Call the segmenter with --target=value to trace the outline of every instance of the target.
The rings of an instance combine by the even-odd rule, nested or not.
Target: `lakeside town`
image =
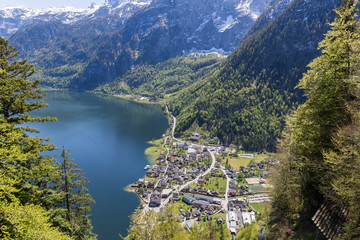
[[[168,113],[171,127],[162,139],[157,140],[148,153],[155,157],[153,166],[148,165],[144,168],[146,175],[130,186],[130,190],[136,192],[141,199],[142,203],[140,207],[144,212],[151,210],[158,212],[163,210],[165,206],[170,208],[171,212],[178,216],[184,227],[189,230],[199,221],[213,221],[218,224],[224,224],[234,237],[240,228],[255,221],[260,214],[264,211],[266,203],[270,201],[267,191],[268,187],[266,177],[270,172],[270,166],[274,164],[272,154],[260,154],[243,153],[234,147],[217,145],[218,141],[216,137],[211,139],[205,138],[197,132],[193,132],[186,141],[181,140],[174,137],[176,118],[166,109]]]

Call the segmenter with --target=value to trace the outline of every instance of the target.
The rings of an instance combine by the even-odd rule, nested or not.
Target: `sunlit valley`
[[[0,5],[0,239],[125,239],[129,240],[168,239],[250,240],[281,239],[307,240],[360,239],[360,117],[359,112],[360,27],[358,18],[359,0],[107,0],[102,4],[88,3],[88,8],[65,7],[37,8]]]

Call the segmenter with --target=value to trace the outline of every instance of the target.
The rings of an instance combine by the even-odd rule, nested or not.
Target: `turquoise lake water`
[[[144,176],[144,166],[149,163],[143,151],[150,145],[146,142],[160,137],[168,128],[168,123],[160,107],[155,105],[137,103],[113,97],[100,96],[87,93],[73,92],[52,91],[46,96],[49,107],[33,114],[39,116],[53,116],[58,118],[58,122],[49,122],[45,124],[38,124],[34,126],[42,132],[38,136],[51,138],[51,142],[59,148],[63,146],[70,151],[71,156],[86,173],[87,178],[91,181],[88,188],[96,202],[93,207],[92,218],[94,232],[98,234],[100,240],[107,240],[120,239],[119,234],[125,235],[130,222],[129,217],[139,204],[139,199],[135,194],[124,191],[124,187]]]

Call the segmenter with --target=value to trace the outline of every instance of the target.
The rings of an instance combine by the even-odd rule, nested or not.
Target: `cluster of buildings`
[[[272,163],[269,161],[262,161],[258,163],[250,165],[248,168],[242,167],[236,170],[231,168],[224,169],[221,158],[216,158],[215,167],[210,170],[209,175],[198,177],[208,171],[212,162],[210,153],[207,148],[219,155],[236,157],[240,156],[247,157],[253,157],[253,154],[238,154],[233,152],[229,153],[225,147],[203,146],[186,142],[175,142],[171,144],[172,140],[168,134],[165,139],[165,145],[172,147],[168,155],[161,155],[158,160],[156,165],[153,165],[146,173],[147,180],[140,178],[137,185],[133,185],[138,193],[143,196],[143,200],[147,203],[149,208],[157,208],[163,205],[169,201],[179,201],[180,199],[187,205],[192,206],[192,210],[180,211],[179,217],[183,219],[188,229],[194,224],[196,219],[203,217],[211,220],[214,215],[221,211],[227,213],[229,218],[227,223],[229,228],[232,233],[236,233],[237,229],[247,223],[255,222],[255,212],[250,211],[245,201],[233,199],[237,196],[241,196],[250,194],[252,190],[248,187],[253,183],[243,184],[239,184],[238,177],[240,172],[247,176],[252,176],[261,171],[263,178],[267,173],[267,167]],[[221,192],[217,189],[212,189],[208,183],[209,179],[213,181],[214,178],[222,178],[227,180],[229,202],[218,197],[225,195],[225,190]],[[254,196],[249,202],[256,202],[269,201],[268,197],[264,194],[257,198]],[[195,142],[201,139],[201,134],[193,133],[189,138]],[[189,186],[183,187],[180,193],[177,188],[187,183]],[[197,179],[191,187],[188,182]],[[221,222],[224,220],[220,218],[216,221]],[[228,203],[225,209],[226,202]]]
[[[248,210],[247,203],[244,201],[235,199],[228,202],[227,210],[229,217],[229,228],[231,233],[235,234],[237,230],[245,224],[251,224],[254,220],[255,222],[255,212],[251,210]]]
[[[196,209],[194,214],[192,216],[187,213],[192,213],[188,210],[186,213],[182,212],[178,215],[183,218],[186,218],[188,221],[191,217],[196,218],[201,216],[205,216],[206,212],[208,215],[208,220],[212,218],[213,213],[217,210],[221,209],[221,200],[220,198],[212,197],[207,196],[198,194],[194,195],[186,194],[182,197],[182,201],[188,205],[190,205]]]
[[[162,155],[158,160],[158,164],[152,166],[146,173],[146,177],[151,180],[147,181],[143,178],[139,179],[137,185],[132,185],[143,198],[147,202],[149,207],[160,207],[162,199],[167,199],[170,195],[172,196],[171,200],[175,201],[179,199],[179,194],[172,191],[175,186],[179,186],[198,177],[202,173],[208,170],[211,164],[210,154],[204,148],[199,145],[191,144],[184,142],[178,142],[173,146],[173,150],[166,156]],[[178,149],[187,149],[187,153]],[[204,208],[204,205],[199,206]],[[192,154],[193,150],[195,154]]]

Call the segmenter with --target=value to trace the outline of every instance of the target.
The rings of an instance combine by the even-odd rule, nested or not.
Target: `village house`
[[[183,196],[182,201],[189,205],[192,205],[194,201],[196,201],[195,197],[194,197],[191,195],[187,194]]]
[[[219,194],[219,191],[215,190],[217,191],[211,191],[211,195],[216,196],[220,195]]]
[[[205,189],[199,189],[199,193],[204,193],[205,195],[208,191]]]
[[[232,190],[237,191],[238,189],[238,185],[236,181],[235,180],[231,180],[229,184],[229,188]]]
[[[187,154],[189,158],[190,160],[190,158],[195,159],[197,154],[196,150],[192,148],[190,148],[187,150]]]
[[[191,147],[192,148],[196,150],[202,150],[202,146],[196,144],[192,144]]]
[[[153,188],[154,186],[154,181],[148,181],[147,184],[148,189],[149,188]]]
[[[174,192],[172,197],[172,201],[174,202],[179,200],[179,193],[175,192]]]
[[[163,188],[168,188],[168,184],[169,186],[168,182],[168,178],[166,177],[161,177],[158,182],[158,187]]]
[[[152,195],[150,197],[149,207],[159,207],[161,204],[161,198],[160,194],[155,191],[154,191]]]
[[[210,203],[206,201],[200,200],[195,200],[192,205],[197,208],[199,208],[203,210],[205,210],[209,207]]]
[[[171,189],[163,189],[161,193],[161,197],[164,198],[166,198],[170,196],[173,190]]]
[[[198,200],[205,201],[209,203],[214,204],[220,205],[221,203],[221,199],[208,196],[197,194],[196,193],[195,198]]]
[[[165,145],[169,145],[171,141],[171,137],[169,136],[167,136],[165,140]]]
[[[190,192],[190,186],[187,186],[183,188],[181,192]]]
[[[145,180],[143,178],[139,178],[138,182],[138,186],[141,187],[145,186]]]
[[[191,143],[185,142],[174,142],[173,145],[174,148],[187,150],[190,144]]]
[[[211,169],[211,176],[213,177],[217,177],[218,175],[218,173],[217,169]]]
[[[195,132],[193,133],[192,134],[190,138],[191,140],[195,140],[196,141],[200,140],[202,136],[201,135],[201,134]]]
[[[203,176],[201,176],[198,181],[199,184],[204,184],[205,182],[205,177]]]

